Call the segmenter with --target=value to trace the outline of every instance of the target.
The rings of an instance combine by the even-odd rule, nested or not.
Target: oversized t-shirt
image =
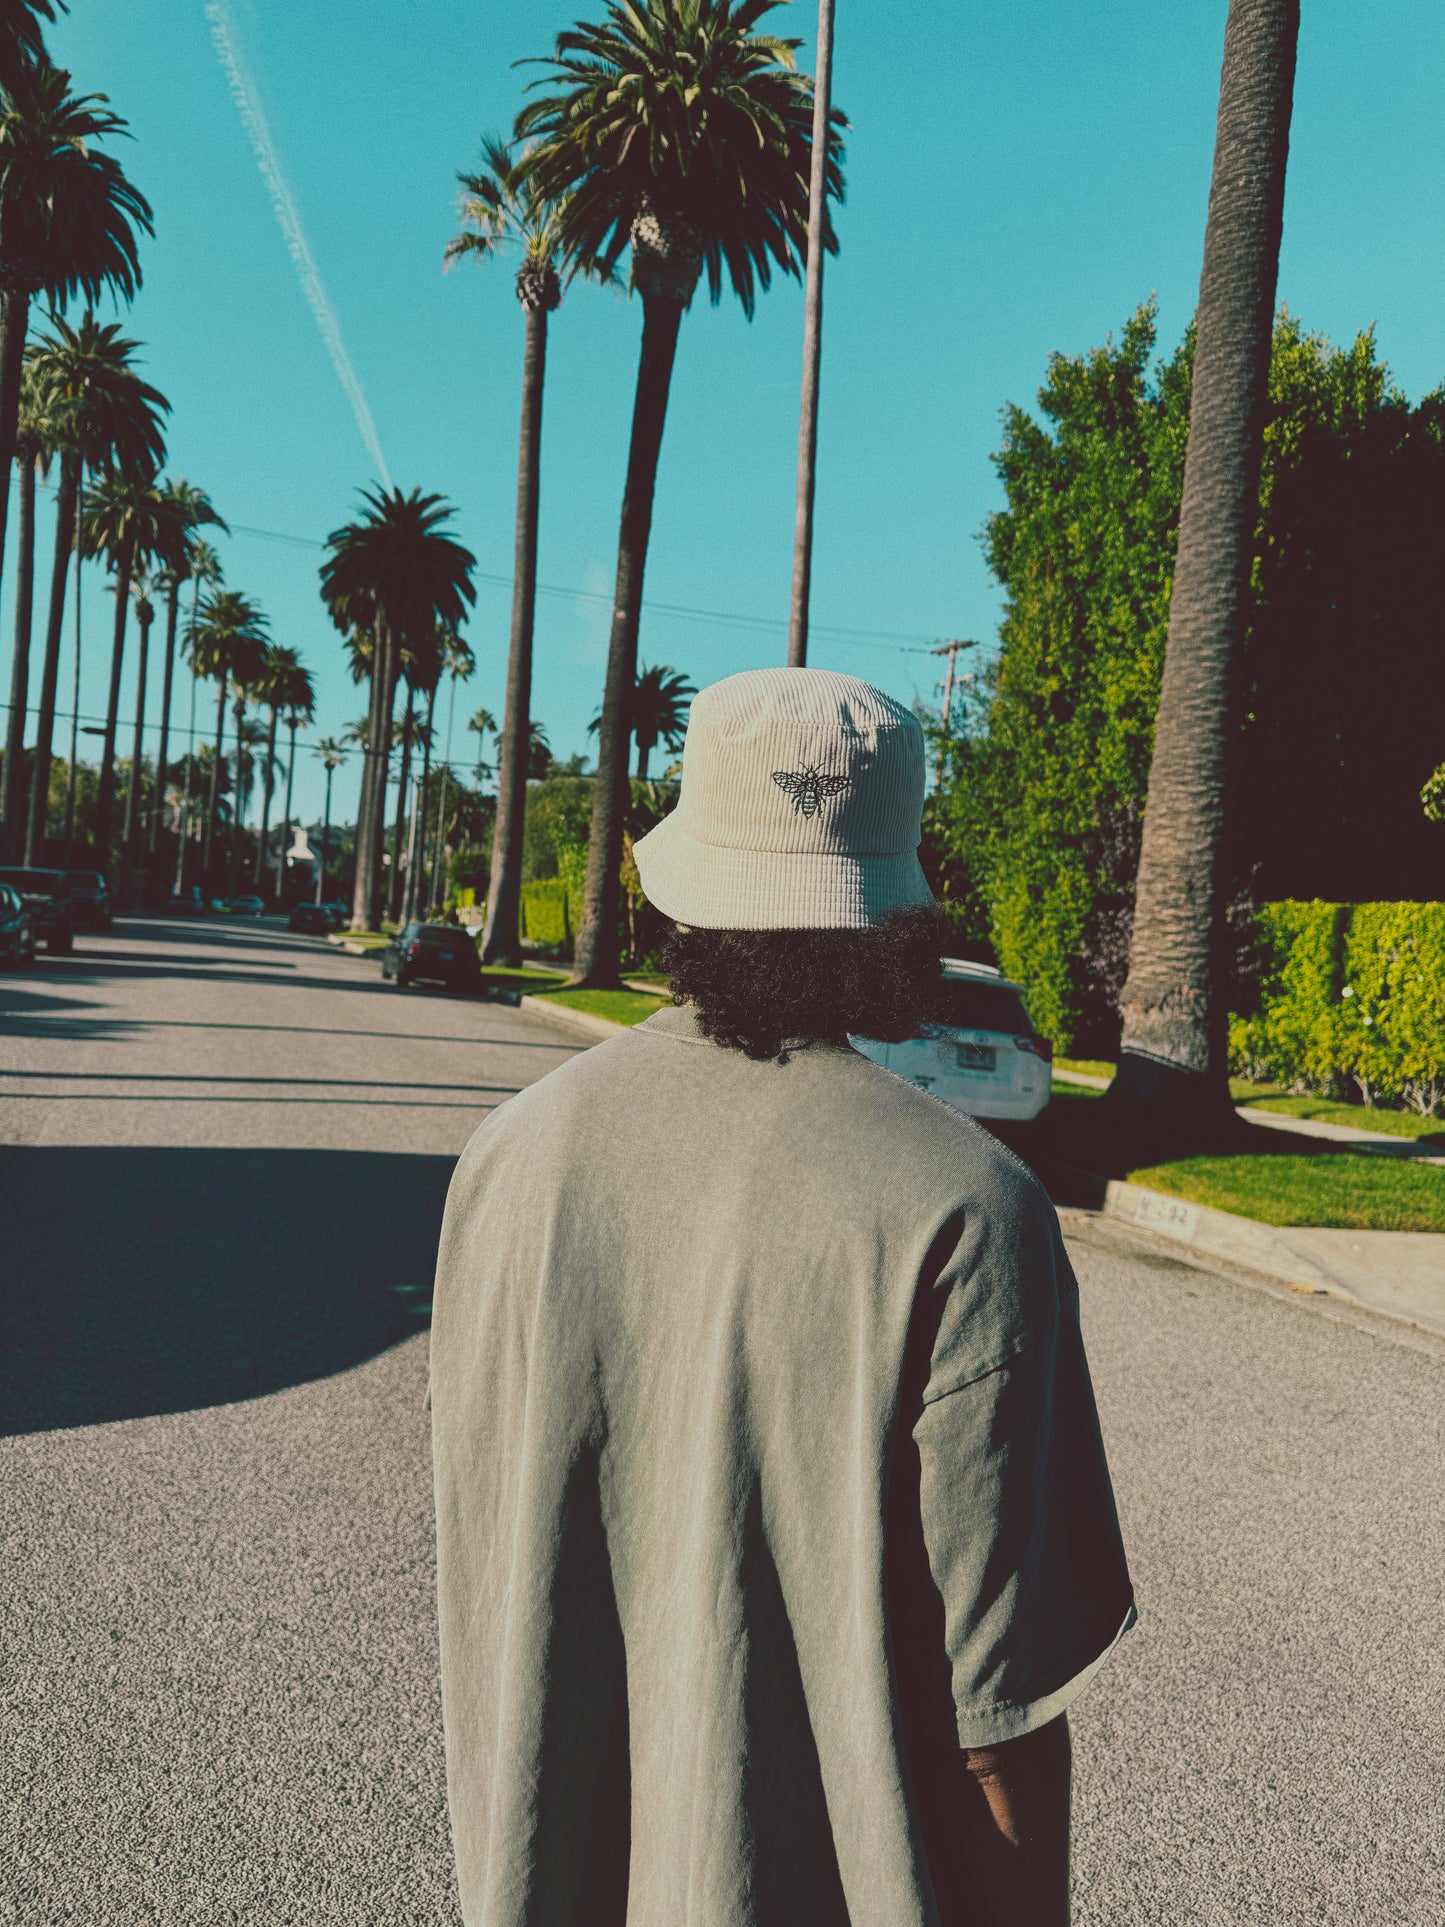
[[[1049,1722],[1083,1688],[1132,1616],[1132,1599],[1078,1326],[1077,1293],[1051,1204],[1030,1172],[981,1127],[846,1046],[814,1045],[762,1063],[704,1039],[690,1010],[669,1009],[570,1061],[493,1112],[462,1155],[449,1195],[433,1309],[432,1382],[443,1697],[450,1806],[463,1915],[472,1927],[920,1927],[967,1916],[967,1869],[952,1864],[951,1791],[962,1748],[1009,1740]]]

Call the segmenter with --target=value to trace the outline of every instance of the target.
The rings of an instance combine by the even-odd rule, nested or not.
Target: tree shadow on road
[[[352,1368],[419,1328],[409,1305],[428,1298],[444,1201],[455,1159],[446,1156],[307,1150],[0,1146],[0,1194],[8,1200],[0,1235],[0,1268],[7,1282],[0,1314],[0,1434],[26,1433],[187,1410],[256,1397]]]

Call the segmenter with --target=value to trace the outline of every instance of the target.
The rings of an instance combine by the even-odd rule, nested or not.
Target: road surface
[[[578,1047],[548,1019],[435,993],[382,988],[376,966],[269,928],[133,923],[0,985],[0,1258],[5,1278],[0,1453],[0,1922],[133,1927],[229,1922],[455,1927],[436,1684],[424,1334],[419,1321],[449,1164],[486,1111]],[[1076,1711],[1076,1923],[1437,1927],[1445,1911],[1445,1637],[1445,1347],[1381,1323],[1343,1322],[1160,1254],[1111,1226],[1071,1223],[1094,1373],[1140,1599],[1141,1622]]]

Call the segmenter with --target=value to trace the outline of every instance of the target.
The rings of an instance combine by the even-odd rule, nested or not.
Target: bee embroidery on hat
[[[847,776],[819,772],[818,767],[809,765],[797,772],[772,772],[772,780],[793,798],[794,810],[809,818],[819,811],[823,798],[835,795],[848,787],[852,779]]]

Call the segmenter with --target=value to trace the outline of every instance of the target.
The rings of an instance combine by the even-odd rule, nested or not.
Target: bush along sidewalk
[[[1257,918],[1261,965],[1256,1008],[1230,1021],[1231,1070],[1251,1081],[1279,1086],[1294,1094],[1337,1100],[1358,1095],[1370,1107],[1398,1107],[1430,1119],[1445,1109],[1445,902],[1382,902],[1351,905],[1292,901],[1263,906]]]

